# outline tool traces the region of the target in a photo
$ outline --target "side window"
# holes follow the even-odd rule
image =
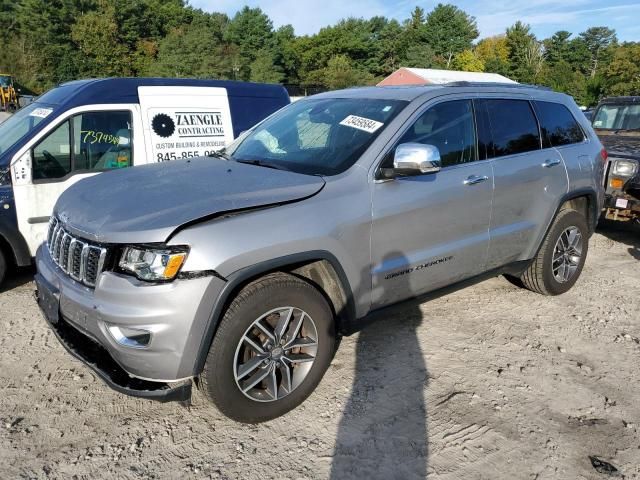
[[[131,139],[131,114],[127,111],[103,111],[84,113],[73,117],[74,149],[75,154],[74,171],[85,170],[106,170],[127,167],[131,165],[132,158]]]
[[[439,149],[443,167],[471,162],[477,160],[475,127],[473,113],[473,108],[471,100],[456,100],[435,105],[422,114],[403,136],[398,143],[417,143],[433,145]]]
[[[580,143],[584,141],[584,133],[572,114],[564,105],[552,102],[534,101],[535,108],[539,116],[541,128],[543,136],[543,144],[545,148],[553,147],[571,144]]]
[[[528,100],[492,99],[481,100],[486,107],[492,136],[492,148],[494,157],[512,155],[540,149],[541,147],[538,124]]]
[[[74,172],[86,172],[107,170],[131,166],[132,160],[132,146],[131,113],[127,111],[104,111],[79,114],[66,121],[50,133],[33,148],[33,180],[60,179]]]
[[[72,160],[70,142],[70,124],[67,120],[50,133],[33,148],[33,179],[36,180],[62,178],[71,172]]]

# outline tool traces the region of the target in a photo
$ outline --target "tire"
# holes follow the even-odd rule
[[[7,270],[7,262],[3,251],[0,248],[0,286],[1,286],[5,277]]]
[[[332,359],[336,343],[335,325],[332,311],[324,297],[314,286],[294,276],[282,273],[274,273],[248,284],[232,301],[226,311],[211,345],[200,379],[203,393],[223,414],[234,420],[245,423],[259,423],[281,416],[301,404],[314,390],[322,378]],[[281,337],[278,333],[279,322],[288,318],[292,319]],[[268,376],[252,388],[246,388],[264,374]],[[305,344],[301,349],[286,346],[294,345]]]
[[[559,212],[547,234],[538,253],[520,279],[524,287],[534,292],[546,295],[560,295],[571,289],[578,279],[583,268],[588,251],[588,242],[589,234],[586,220],[583,215],[574,210],[567,209]],[[577,252],[577,248],[571,249],[565,256],[565,261],[569,261],[570,265],[567,269],[567,278],[558,280],[558,276],[562,277],[565,271],[561,267],[554,274],[554,266],[561,264],[563,260],[554,263],[554,256],[559,259],[564,244],[559,243],[561,235],[565,235],[562,242],[569,243],[569,238],[574,230],[580,234],[580,241],[579,258],[570,252]],[[577,241],[575,236],[573,241]],[[560,250],[556,251],[557,246]]]

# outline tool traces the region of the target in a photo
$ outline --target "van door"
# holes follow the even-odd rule
[[[233,141],[233,133],[231,113],[226,89],[218,87],[145,86],[140,86],[138,92],[144,123],[144,130],[147,152],[145,162],[149,163],[204,156],[221,149]]]
[[[15,157],[12,163],[14,193],[19,230],[27,242],[32,256],[46,237],[47,224],[55,204],[61,193],[79,180],[103,171],[128,167],[133,163],[134,155],[144,144],[134,140],[134,132],[140,129],[139,109],[134,105],[94,105],[71,110],[25,145]]]

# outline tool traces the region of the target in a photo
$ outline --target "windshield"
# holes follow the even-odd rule
[[[622,104],[620,105],[610,104],[599,106],[592,123],[594,128],[601,129],[630,130],[635,130],[640,129],[640,104]]]
[[[267,166],[312,175],[334,175],[344,171],[353,165],[389,122],[405,107],[408,102],[394,100],[350,98],[300,100],[278,112],[244,136],[239,137],[225,152],[233,160]]]
[[[0,87],[6,88],[7,87],[11,86],[12,82],[11,81],[11,77],[9,76],[4,75],[0,75]]]
[[[45,118],[52,112],[52,108],[44,106],[41,104],[35,103],[27,106],[20,110],[16,113],[0,124],[0,154],[4,152],[16,143],[20,139],[31,131]]]

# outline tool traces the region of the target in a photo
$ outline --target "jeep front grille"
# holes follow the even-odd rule
[[[49,225],[47,239],[47,246],[52,259],[62,270],[72,278],[90,287],[95,287],[96,282],[98,277],[102,271],[107,253],[107,249],[95,245],[75,237],[64,230],[60,222],[54,217],[52,217]]]

